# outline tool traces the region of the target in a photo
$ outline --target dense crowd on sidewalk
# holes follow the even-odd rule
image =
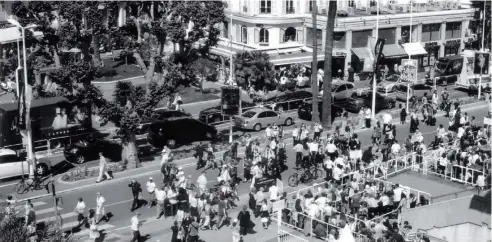
[[[294,127],[292,134],[295,162],[289,165],[283,129],[275,124],[267,127],[264,134],[266,142],[262,143],[248,135],[244,138],[245,152],[244,158],[238,156],[239,141],[234,142],[222,157],[215,157],[213,145],[199,146],[195,151],[196,169],[202,171],[196,179],[184,173],[183,169],[174,163],[173,152],[165,146],[162,152],[161,167],[163,186],[159,187],[151,176],[144,187],[134,179],[128,185],[134,200],[130,209],[137,212],[130,222],[134,241],[141,241],[140,231],[139,210],[142,206],[155,207],[157,218],[171,218],[176,221],[172,227],[172,241],[198,241],[200,230],[218,230],[226,226],[231,230],[233,242],[240,241],[251,228],[251,217],[260,217],[263,228],[268,229],[275,203],[283,200],[286,208],[281,211],[283,222],[303,231],[308,235],[331,241],[337,241],[341,228],[348,224],[354,233],[370,241],[384,237],[399,241],[411,231],[411,226],[397,218],[400,210],[429,204],[429,198],[415,193],[399,185],[384,181],[388,173],[399,167],[407,167],[413,164],[437,174],[454,176],[482,188],[490,187],[490,127],[477,125],[475,118],[461,112],[458,102],[451,105],[444,93],[440,102],[434,94],[431,100],[419,100],[425,108],[410,110],[410,135],[404,140],[396,140],[396,127],[390,114],[384,114],[382,120],[372,121],[368,107],[361,111],[358,121],[354,122],[345,118],[335,130],[325,135],[319,122],[308,128],[304,123]],[[264,182],[270,180],[288,180],[281,176],[288,166],[298,170],[314,168],[324,170],[325,183],[287,196],[274,182]],[[97,209],[90,209],[86,219],[84,200],[80,198],[74,210],[79,214],[79,226],[87,224],[91,239],[98,240],[99,234],[97,226],[101,219],[108,220],[104,206],[105,200],[101,193],[96,195]],[[425,140],[419,129],[420,122],[436,127],[436,136],[434,141]],[[362,144],[354,131],[358,129],[373,129],[372,144]],[[237,186],[240,182],[251,183],[248,201],[239,201]],[[435,123],[435,114],[440,105],[449,119],[449,128],[445,129],[443,125]],[[14,213],[14,198],[7,206],[5,220]],[[105,159],[101,154],[99,183],[105,174]],[[206,175],[211,170],[218,171],[217,181],[208,181]],[[231,209],[239,206],[240,212],[236,218],[229,217]],[[406,123],[406,108],[402,106],[401,123]],[[237,173],[241,164],[245,169],[242,177]],[[207,184],[216,183],[211,187]]]

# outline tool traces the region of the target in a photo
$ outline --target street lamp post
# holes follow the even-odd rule
[[[30,164],[29,171],[29,177],[32,178],[34,177],[35,173],[34,171],[36,164],[33,153],[32,140],[32,134],[30,116],[30,100],[33,98],[29,96],[32,95],[32,91],[28,91],[29,85],[28,83],[27,62],[26,37],[25,32],[26,29],[36,27],[34,26],[30,26],[22,27],[20,23],[16,20],[10,17],[7,21],[11,24],[17,27],[21,28],[23,47],[23,63],[24,85],[24,94],[27,101],[26,102],[26,115],[25,119],[26,121],[26,136],[27,142],[26,146],[27,154],[28,164]],[[20,95],[19,91],[18,92]]]
[[[380,70],[377,70],[377,66],[375,66],[375,70],[373,76],[372,95],[372,114],[371,114],[373,121],[375,118],[376,99],[376,93],[377,89],[376,88],[377,82],[376,73]],[[379,25],[379,12],[380,10],[379,5],[379,1],[377,1],[377,7],[376,12],[377,10],[376,27],[376,43],[378,39]],[[378,56],[375,56],[375,63],[377,63]]]

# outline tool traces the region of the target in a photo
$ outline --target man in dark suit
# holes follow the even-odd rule
[[[130,184],[127,186],[131,188],[131,189],[133,197],[133,201],[131,210],[132,212],[138,208],[139,204],[139,193],[142,191],[141,186],[136,179],[132,179]]]
[[[240,235],[242,235],[242,236],[247,234],[247,231],[250,225],[250,214],[247,208],[247,206],[244,206],[242,211],[238,214],[238,217],[240,229]]]

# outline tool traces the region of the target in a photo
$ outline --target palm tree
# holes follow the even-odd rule
[[[329,5],[326,28],[325,48],[325,52],[324,69],[325,73],[323,81],[323,100],[322,123],[325,128],[330,129],[332,119],[331,114],[332,102],[331,104],[332,74],[332,63],[333,41],[333,32],[337,9],[337,1],[330,1]]]

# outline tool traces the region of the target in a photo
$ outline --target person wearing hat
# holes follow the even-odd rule
[[[153,206],[156,201],[155,190],[156,192],[156,186],[155,182],[154,182],[152,177],[149,177],[149,181],[146,184],[146,188],[149,194],[149,202],[148,206],[149,208]]]

